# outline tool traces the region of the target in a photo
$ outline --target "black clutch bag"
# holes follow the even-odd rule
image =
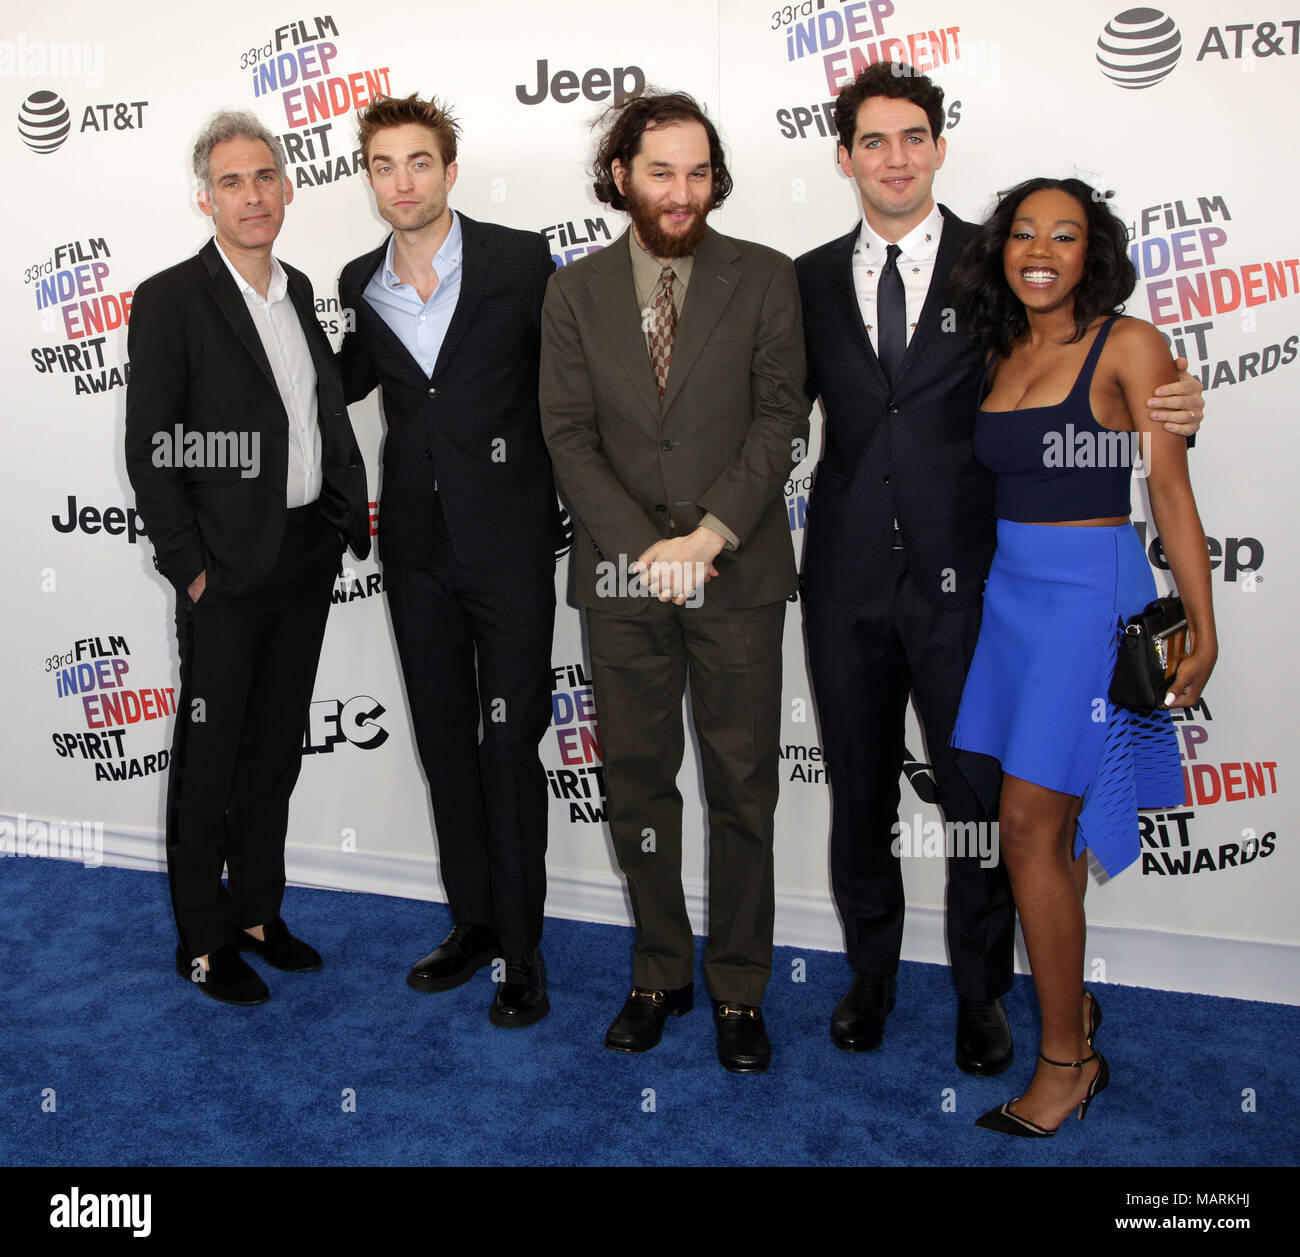
[[[1109,693],[1110,701],[1116,705],[1143,712],[1163,710],[1165,697],[1188,648],[1188,626],[1181,598],[1175,594],[1154,600],[1140,613],[1127,622],[1119,646],[1115,669]]]

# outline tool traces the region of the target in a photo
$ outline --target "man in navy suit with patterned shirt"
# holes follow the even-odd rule
[[[804,548],[804,602],[808,655],[832,794],[831,877],[854,980],[831,1017],[831,1039],[846,1052],[878,1048],[894,1000],[905,909],[900,863],[893,853],[907,702],[914,698],[944,818],[952,825],[989,821],[948,745],[979,628],[984,581],[995,549],[994,476],[975,460],[972,440],[984,359],[946,307],[947,277],[975,229],[932,198],[932,182],[945,157],[943,91],[906,64],[885,62],[870,66],[840,92],[835,111],[841,169],[858,184],[864,218],[851,232],[803,255],[796,263],[806,334],[809,395],[824,401],[825,437]],[[946,921],[949,958],[958,995],[956,1062],[967,1073],[991,1076],[1011,1065],[1014,1047],[1001,998],[1012,986],[1015,908],[1004,869],[972,852],[949,854]],[[1193,433],[1200,422],[1201,388],[1186,373],[1147,404],[1177,433]]]
[[[488,1015],[497,1026],[526,1026],[550,1011],[540,944],[544,911],[547,793],[537,746],[550,721],[555,549],[562,538],[552,470],[539,425],[537,388],[541,304],[554,263],[541,236],[472,220],[446,204],[457,177],[457,122],[443,106],[412,97],[379,99],[359,116],[359,137],[377,210],[394,229],[384,245],[346,265],[340,277],[341,305],[354,316],[338,357],[349,404],[381,386],[386,424],[378,546],[418,747],[429,788],[453,930],[435,950],[414,965],[406,979],[413,988],[433,992],[458,986],[499,955],[506,966]]]

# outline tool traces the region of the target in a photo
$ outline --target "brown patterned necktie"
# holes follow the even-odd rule
[[[652,304],[653,317],[649,337],[650,354],[661,400],[665,393],[677,320],[673,297],[673,283],[674,273],[671,266],[665,265],[661,272],[659,287]]]

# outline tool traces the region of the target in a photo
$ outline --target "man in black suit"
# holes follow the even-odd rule
[[[236,1004],[261,1003],[270,992],[238,952],[253,951],[281,970],[309,971],[322,965],[314,949],[291,935],[279,914],[285,884],[284,849],[290,796],[299,771],[302,739],[340,551],[346,541],[360,558],[370,550],[365,477],[330,348],[315,316],[308,277],[273,258],[272,249],[292,195],[280,143],[249,113],[221,113],[212,118],[193,150],[199,207],[213,219],[215,236],[197,255],[146,280],[136,291],[128,337],[131,370],[126,403],[125,464],[155,550],[155,565],[178,590],[176,620],[181,680],[169,779],[166,822],[169,881],[179,936],[175,968],[213,998]]]
[[[411,97],[374,102],[360,117],[360,140],[377,209],[394,230],[381,246],[347,264],[340,277],[341,305],[355,319],[338,356],[349,403],[381,386],[387,428],[378,537],[388,599],[420,755],[429,787],[453,930],[437,948],[414,965],[406,980],[418,991],[444,990],[460,985],[496,956],[505,955],[504,975],[488,1013],[496,1026],[526,1026],[549,1011],[542,950],[547,824],[546,782],[537,747],[550,721],[555,549],[562,539],[552,471],[538,420],[539,313],[553,262],[541,235],[476,222],[446,204],[456,178],[456,122],[440,104]]]
[[[886,62],[868,68],[838,95],[836,110],[840,165],[859,189],[865,219],[849,233],[797,259],[809,368],[807,391],[825,407],[825,440],[805,542],[804,600],[808,655],[832,793],[831,874],[855,979],[831,1017],[831,1038],[846,1051],[868,1051],[880,1045],[886,1015],[893,1008],[905,910],[900,863],[894,852],[907,701],[914,696],[941,808],[955,838],[989,821],[948,745],[979,627],[983,587],[995,546],[994,478],[974,457],[972,439],[984,360],[945,306],[947,277],[974,229],[932,198],[932,182],[945,157],[943,91],[909,66]],[[955,842],[947,860],[947,942],[959,1003],[956,1060],[968,1074],[993,1075],[1010,1065],[1014,1049],[1001,998],[1012,984],[1014,904],[1002,864],[985,865],[974,845]],[[1185,375],[1149,403],[1160,418],[1192,420],[1170,430],[1190,433],[1199,424],[1200,384]]]

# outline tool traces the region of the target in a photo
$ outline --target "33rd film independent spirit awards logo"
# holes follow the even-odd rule
[[[1232,265],[1228,260],[1233,219],[1228,202],[1218,194],[1145,206],[1129,225],[1130,254],[1140,281],[1132,309],[1164,331],[1175,353],[1186,357],[1207,391],[1242,384],[1294,363],[1300,348],[1300,332],[1272,339],[1258,336],[1248,349],[1229,358],[1215,350],[1215,339],[1256,337],[1256,307],[1294,296],[1300,289],[1300,258],[1267,259]],[[1216,872],[1245,866],[1273,854],[1277,832],[1244,829],[1226,841],[1197,840],[1198,814],[1204,808],[1278,794],[1277,760],[1231,761],[1213,753],[1212,712],[1205,696],[1197,706],[1173,712],[1182,745],[1185,799],[1183,808],[1141,815],[1143,874],[1162,876]],[[1219,580],[1252,593],[1261,582],[1265,548],[1259,537],[1243,535],[1207,538],[1211,567]],[[1148,536],[1146,524],[1137,524],[1154,568],[1169,570],[1159,539]],[[1223,834],[1223,822],[1211,823]]]
[[[356,141],[354,115],[378,98],[391,95],[388,67],[356,69],[340,51],[338,23],[330,15],[290,21],[273,29],[265,42],[241,52],[239,67],[248,77],[259,115],[275,130],[283,124],[282,140],[295,186],[300,189],[334,182],[365,170],[360,148]]]
[[[22,282],[31,289],[42,335],[55,341],[30,348],[31,363],[38,374],[69,381],[75,396],[97,394],[124,386],[129,375],[129,363],[125,361],[126,329],[129,323],[133,289],[121,289],[113,281],[115,262],[107,239],[101,236],[57,243],[46,257],[25,267]]]
[[[1115,85],[1128,91],[1153,87],[1171,74],[1178,64],[1183,50],[1182,35],[1173,18],[1160,10],[1147,7],[1137,7],[1120,12],[1107,23],[1097,42],[1096,60],[1101,73]],[[1237,22],[1208,26],[1199,40],[1196,62],[1235,61],[1252,63],[1247,68],[1254,69],[1257,62],[1300,54],[1300,19],[1279,21]]]
[[[140,686],[132,676],[131,652],[125,636],[110,635],[81,638],[44,660],[44,672],[59,706],[59,725],[50,737],[57,757],[93,766],[95,781],[124,781],[167,770],[169,759],[170,726],[156,723],[175,715],[177,695],[173,686]]]
[[[557,665],[553,670],[552,722],[558,766],[545,768],[552,796],[568,805],[569,823],[602,823],[607,819],[603,768],[593,687],[584,663],[578,662]]]
[[[1214,738],[1211,709],[1204,695],[1194,707],[1174,710],[1173,717],[1182,748],[1183,772],[1186,794],[1183,808],[1139,813],[1142,874],[1159,876],[1186,875],[1240,868],[1272,855],[1276,847],[1277,831],[1248,828],[1221,842],[1195,835],[1205,818],[1197,819],[1203,808],[1277,794],[1277,760],[1241,761],[1220,761],[1210,748]],[[1222,835],[1224,824],[1220,819],[1209,822]]]
[[[882,61],[905,62],[921,74],[956,67],[987,77],[997,69],[986,60],[997,55],[994,44],[981,48],[973,59],[968,52],[963,62],[962,29],[956,22],[916,29],[915,23],[900,14],[892,0],[858,0],[836,3],[831,0],[803,0],[799,3],[774,6],[765,13],[766,27],[781,39],[780,55],[786,63],[814,62],[826,95],[779,108],[774,116],[780,135],[789,140],[835,138],[834,98],[868,66]],[[951,129],[960,120],[961,100],[952,100],[947,107],[947,129]]]
[[[1229,328],[1234,337],[1252,337],[1257,331],[1256,308],[1294,296],[1300,291],[1300,257],[1261,259],[1237,265],[1229,261],[1233,218],[1228,201],[1220,194],[1205,194],[1192,199],[1171,200],[1142,208],[1129,225],[1130,253],[1141,286],[1133,297],[1132,312],[1148,319],[1165,333],[1177,355],[1186,357],[1207,391],[1255,379],[1295,362],[1300,344],[1300,332],[1269,343],[1255,343],[1248,351],[1229,358],[1215,352],[1216,328]]]

